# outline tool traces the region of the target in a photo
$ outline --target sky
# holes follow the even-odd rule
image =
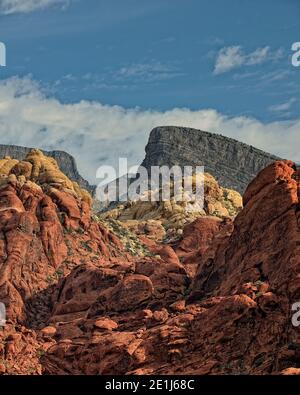
[[[292,43],[300,41],[300,1],[294,0],[152,0],[0,0],[0,41],[6,45],[6,67],[0,67],[0,143],[6,143],[65,150],[74,155],[83,176],[95,184],[96,169],[101,165],[116,164],[119,157],[127,157],[130,164],[139,164],[144,156],[144,149],[151,129],[156,126],[169,125],[188,126],[219,133],[235,138],[277,155],[300,162],[300,68],[292,65]]]

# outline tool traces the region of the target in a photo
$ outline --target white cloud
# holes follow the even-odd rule
[[[248,54],[244,52],[241,46],[231,46],[222,48],[218,53],[214,69],[214,74],[220,74],[228,72],[233,69],[240,67],[243,65],[250,66],[257,65],[267,61],[271,61],[279,59],[283,56],[283,50],[279,49],[273,52],[269,46],[258,48],[254,51]]]
[[[232,46],[230,47],[226,47],[221,49],[218,54],[216,61],[214,72],[215,74],[219,74],[224,73],[242,65],[244,61],[244,57],[242,53],[241,48],[240,46]]]
[[[46,8],[53,5],[60,5],[63,7],[67,6],[71,0],[0,0],[0,14],[7,15],[17,13],[27,13]]]
[[[213,132],[217,132],[244,142],[278,155],[300,162],[300,119],[296,121],[264,123],[250,117],[227,117],[212,109],[202,109],[195,111],[183,108],[175,108],[169,111],[158,111],[135,109],[128,109],[118,106],[104,105],[98,102],[83,101],[73,104],[64,104],[52,97],[47,97],[42,91],[37,83],[28,78],[15,78],[0,81],[0,142],[4,144],[12,144],[37,147],[45,149],[59,149],[67,151],[76,157],[80,173],[91,182],[96,183],[95,176],[97,168],[103,164],[109,164],[116,165],[119,157],[128,157],[130,164],[139,164],[144,156],[144,150],[151,129],[157,126],[170,125],[192,127]]]
[[[259,64],[265,61],[268,57],[270,50],[271,49],[267,46],[268,47],[259,48],[257,49],[253,52],[248,55],[248,59],[246,59],[246,64],[250,65],[254,65]]]
[[[128,79],[136,81],[151,82],[160,81],[173,78],[184,75],[184,74],[179,71],[175,68],[157,61],[153,61],[148,63],[136,63],[123,67],[115,73],[115,78],[118,80],[128,80]]]
[[[286,102],[279,104],[270,106],[269,109],[269,111],[279,113],[286,113],[297,100],[296,98],[292,98]]]

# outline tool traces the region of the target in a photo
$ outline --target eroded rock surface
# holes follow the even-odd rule
[[[0,299],[7,305],[7,324],[0,332],[0,374],[274,374],[299,374],[300,329],[292,325],[292,305],[300,300],[300,175],[291,161],[278,161],[265,168],[248,187],[243,197],[244,207],[236,218],[225,216],[202,216],[185,226],[179,239],[170,242],[162,237],[156,222],[150,222],[148,231],[144,232],[145,223],[130,229],[123,227],[120,221],[99,219],[91,214],[91,200],[89,194],[65,177],[54,162],[38,151],[32,151],[26,160],[20,162],[7,158],[0,162]]]
[[[75,160],[73,156],[64,151],[56,151],[42,151],[46,156],[51,157],[57,162],[61,170],[73,181],[77,182],[81,188],[86,189],[93,194],[95,187],[91,185],[79,174]],[[14,145],[10,145],[0,144],[0,157],[2,158],[8,156],[20,161],[24,160],[29,153],[32,149],[32,148]]]
[[[236,191],[224,188],[208,173],[204,173],[204,175],[197,174],[192,177],[183,177],[182,184],[187,185],[188,184],[193,186],[194,197],[187,193],[183,192],[179,199],[174,190],[174,184],[169,184],[170,192],[170,200],[164,201],[145,201],[141,199],[125,202],[110,210],[100,213],[99,217],[105,220],[117,220],[124,226],[138,234],[144,234],[151,237],[151,233],[153,233],[153,238],[157,241],[165,240],[170,241],[177,239],[182,234],[183,228],[198,218],[210,216],[221,218],[235,217],[242,208],[242,196]],[[202,183],[204,180],[204,202],[196,193],[195,186],[197,182]],[[161,188],[159,192],[152,191],[152,195],[155,193],[161,193]]]
[[[178,298],[168,298],[166,284],[161,282],[163,264],[149,258],[149,263],[143,262],[136,263],[134,274],[126,274],[117,284],[102,290],[96,304],[92,301],[85,317],[80,317],[76,320],[54,324],[57,330],[56,342],[41,359],[46,373],[83,374],[150,374],[299,374],[300,332],[291,322],[291,305],[300,298],[300,279],[299,175],[294,164],[288,161],[279,161],[264,169],[249,186],[244,195],[244,208],[234,221],[204,218],[189,226],[184,232],[182,240],[174,248],[178,255],[185,260],[194,259],[198,269],[188,276],[193,283],[184,282],[184,263],[179,263],[171,252],[166,251],[164,257],[168,257],[170,263],[163,263],[169,268],[164,275],[168,282],[168,291],[172,284]],[[65,293],[74,273],[62,284],[61,295]],[[128,295],[128,312],[124,302]],[[198,233],[193,246],[193,233]],[[134,288],[136,298],[132,298]]]
[[[38,329],[44,327],[52,311],[51,297],[60,278],[65,277],[74,267],[91,261],[100,266],[103,262],[110,263],[121,256],[124,261],[128,261],[127,254],[118,238],[91,218],[91,198],[88,192],[80,188],[77,183],[70,181],[60,170],[54,159],[47,157],[39,150],[32,150],[24,160],[20,161],[7,157],[0,161],[0,301],[6,305],[7,325],[0,332],[1,345],[0,350],[0,362],[4,366],[3,373],[41,373],[42,369],[38,353],[43,344],[38,341],[39,334]],[[32,359],[25,357],[27,350]],[[41,354],[46,350],[41,349]]]

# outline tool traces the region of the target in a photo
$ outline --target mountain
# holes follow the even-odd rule
[[[203,211],[189,213],[185,205],[172,202],[128,202],[102,215],[92,215],[92,197],[74,178],[81,181],[73,157],[57,150],[48,155],[39,150],[2,145],[0,167],[0,301],[6,305],[7,322],[0,332],[0,374],[279,374],[299,374],[299,332],[291,320],[291,308],[300,298],[299,270],[300,266],[300,172],[292,161],[277,160],[261,170],[245,189],[242,203],[240,193],[222,187],[209,173],[205,173],[205,202]],[[235,169],[239,184],[260,164],[274,157],[230,139],[193,130],[187,130],[191,140],[190,155],[197,141],[202,141],[200,151],[210,159],[210,167],[229,182],[229,161],[233,173],[233,162],[239,160],[243,165]],[[166,134],[158,128],[151,132],[145,162],[150,166],[150,151],[161,144],[151,160],[157,164],[173,164],[171,150],[181,151],[184,144],[180,136],[185,129],[167,128]],[[222,147],[230,151],[222,157],[227,164],[220,164],[216,151]],[[62,171],[54,157],[58,158],[73,179]],[[184,156],[178,153],[177,160],[183,166]],[[190,156],[190,163],[199,165],[198,159]],[[172,142],[167,146],[166,135]]]
[[[74,157],[66,152],[57,150],[52,151],[48,151],[40,150],[46,155],[54,158],[57,162],[61,170],[72,180],[77,182],[81,187],[86,189],[93,193],[94,187],[89,184],[78,172],[76,163]],[[3,157],[9,156],[15,159],[23,160],[31,150],[32,148],[25,147],[13,145],[6,145],[0,144],[0,158],[5,158]]]
[[[0,331],[0,374],[186,374],[299,374],[299,329],[292,323],[292,305],[300,301],[300,172],[292,161],[276,161],[260,172],[247,188],[243,196],[243,208],[237,208],[235,217],[230,214],[233,201],[213,179],[209,179],[207,207],[209,211],[186,225],[182,223],[181,236],[174,241],[163,240],[150,222],[148,229],[126,228],[121,221],[104,219],[92,214],[90,194],[68,178],[59,168],[56,161],[39,150],[31,150],[23,160],[8,158],[0,160],[0,301],[6,305],[7,323]],[[142,206],[141,225],[147,214]],[[223,212],[221,216],[215,215],[214,206]]]
[[[194,129],[181,127],[166,126],[164,127],[158,127],[152,130],[146,148],[146,155],[142,165],[149,171],[151,166],[160,166],[165,165],[170,167],[174,165],[185,166],[199,166],[204,165],[204,170],[216,178],[220,185],[237,191],[243,193],[247,186],[258,173],[269,164],[279,158],[253,147],[230,138],[220,135]]]

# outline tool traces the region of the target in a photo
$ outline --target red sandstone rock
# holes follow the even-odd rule
[[[57,331],[55,327],[51,326],[48,326],[46,327],[42,329],[41,328],[41,333],[46,336],[50,336],[51,337],[55,335]]]
[[[0,341],[6,341],[6,347],[0,351],[0,360],[8,361],[5,373],[38,373],[42,371],[38,356],[32,359],[32,365],[22,357],[27,345],[32,353],[38,354],[38,349],[42,347],[44,339],[34,340],[35,332],[31,332],[28,340],[23,335],[17,342],[15,338],[18,325],[24,325],[35,330],[46,326],[52,310],[51,298],[56,292],[56,284],[76,266],[92,260],[95,265],[103,265],[104,260],[107,264],[121,257],[124,262],[128,262],[128,258],[119,240],[91,218],[91,211],[87,192],[83,193],[79,188],[71,191],[72,183],[65,176],[60,174],[54,162],[49,160],[40,153],[31,159],[38,158],[39,166],[35,168],[35,177],[30,173],[34,170],[29,161],[16,163],[10,174],[2,176],[0,186],[0,301],[5,304],[8,324],[0,334]],[[43,331],[44,335],[54,336],[56,328],[50,333],[46,327]],[[50,182],[42,184],[42,177]]]
[[[135,263],[133,270],[151,281],[155,303],[145,303],[145,297],[139,297],[138,289],[136,303],[125,313],[122,300],[115,297],[117,291],[126,299],[126,287],[118,284],[106,291],[110,298],[101,300],[100,309],[95,309],[89,318],[81,318],[81,325],[85,325],[85,333],[70,335],[70,330],[62,337],[72,339],[68,345],[59,340],[42,359],[45,372],[53,374],[70,372],[89,374],[275,374],[298,374],[300,334],[291,324],[291,304],[300,298],[299,270],[300,266],[299,185],[293,163],[281,161],[266,168],[249,187],[244,196],[245,206],[232,225],[229,220],[212,222],[204,218],[189,226],[179,244],[173,248],[183,260],[181,264],[168,249],[161,250],[161,258],[168,270],[156,269],[162,263],[155,258]],[[170,299],[171,273],[181,274],[186,260],[198,266],[191,288],[183,283],[181,292],[177,278],[174,296],[177,292],[177,302]],[[113,319],[118,325],[113,334],[105,332],[93,333],[89,320],[95,323],[104,312],[113,315]],[[168,284],[163,281],[163,277],[168,278]],[[159,248],[152,245],[157,253]],[[124,277],[130,279],[130,273]],[[129,286],[129,298],[132,291]]]
[[[94,326],[99,329],[109,330],[113,330],[118,328],[118,324],[114,321],[108,318],[102,318],[95,321]]]
[[[143,257],[127,254],[119,238],[92,218],[89,204],[71,190],[20,182],[15,175],[31,173],[30,166],[23,164],[14,168],[14,172],[6,184],[0,186],[0,299],[7,304],[8,324],[0,334],[0,359],[6,362],[0,366],[0,373],[7,374],[256,374],[299,374],[300,331],[291,324],[291,305],[300,300],[300,235],[299,174],[291,161],[278,161],[262,171],[250,185],[244,196],[245,207],[233,222],[229,219],[219,220],[202,217],[184,229],[182,239],[174,246],[158,244],[152,239],[149,245],[153,255]]]
[[[212,242],[217,234],[221,237],[220,234],[226,232],[226,234],[230,234],[232,230],[232,224],[231,219],[227,218],[222,220],[217,217],[200,217],[184,228],[182,237],[180,241],[174,245],[175,252],[186,269],[191,278],[193,278],[204,253],[208,250],[212,251],[214,248]]]

